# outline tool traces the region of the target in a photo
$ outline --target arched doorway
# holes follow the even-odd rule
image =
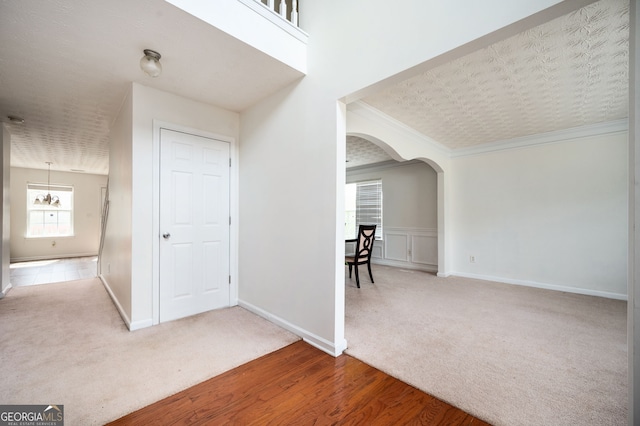
[[[447,269],[446,245],[446,219],[445,215],[446,209],[445,186],[445,172],[439,163],[428,157],[423,157],[405,158],[389,143],[369,133],[351,132],[347,132],[347,137],[356,137],[372,144],[387,155],[389,159],[399,162],[404,162],[412,160],[422,161],[428,165],[435,171],[437,178],[436,188],[437,232],[437,274],[442,277],[450,275]],[[375,155],[371,155],[372,158],[385,158]]]

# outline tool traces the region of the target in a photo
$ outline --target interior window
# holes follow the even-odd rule
[[[27,184],[27,229],[26,238],[48,237],[73,236],[73,187],[69,186],[49,186],[42,184]]]
[[[357,228],[359,224],[368,225],[377,224],[375,239],[382,239],[383,232],[382,225],[382,214],[383,210],[382,197],[382,184],[381,180],[370,181],[347,184],[345,190],[345,239],[351,239],[356,238]]]

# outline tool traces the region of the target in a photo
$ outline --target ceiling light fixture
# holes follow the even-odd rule
[[[50,172],[51,162],[46,162],[48,165],[48,175],[47,194],[46,196],[42,194],[37,195],[34,201],[34,205],[49,205],[55,207],[60,207],[60,200],[58,196],[52,196],[50,193]]]
[[[16,116],[11,115],[7,117],[10,121],[11,123],[18,124],[23,124],[25,120],[23,118]]]
[[[148,75],[154,78],[160,75],[162,71],[162,67],[159,61],[161,57],[159,53],[153,50],[148,49],[144,49],[144,55],[140,61],[140,66],[143,71]]]

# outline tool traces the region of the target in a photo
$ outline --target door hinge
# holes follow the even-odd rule
[[[231,167],[232,163],[232,161],[230,157],[229,159],[229,167]]]
[[[229,216],[229,225],[231,225],[231,216]]]
[[[229,274],[229,284],[231,284],[231,277]]]

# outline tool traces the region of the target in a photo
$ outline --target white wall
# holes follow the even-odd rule
[[[432,167],[423,162],[414,162],[402,163],[398,162],[391,164],[375,165],[346,171],[346,183],[352,183],[377,179],[382,179],[383,201],[383,239],[374,243],[372,262],[380,264],[432,271],[437,271],[437,174]],[[347,253],[355,247],[347,245]]]
[[[131,293],[132,255],[132,173],[133,167],[132,146],[133,95],[131,89],[123,101],[118,115],[110,130],[109,141],[109,207],[104,239],[104,244],[100,264],[100,275],[125,322],[130,326],[132,311]]]
[[[434,169],[422,162],[398,163],[391,165],[365,167],[346,171],[346,183],[353,183],[377,179],[382,179],[383,195],[383,223],[384,227],[427,228],[437,228],[437,177]]]
[[[301,25],[309,34],[307,76],[301,81],[284,89],[242,113],[240,153],[242,160],[240,175],[240,299],[244,305],[288,327],[330,353],[340,353],[346,346],[344,335],[344,282],[343,263],[344,249],[337,242],[343,240],[343,220],[337,212],[343,212],[345,130],[345,108],[338,101],[370,85],[528,16],[558,2],[549,0],[515,2],[502,0],[475,3],[461,0],[444,2],[398,1],[391,8],[386,0],[355,0],[347,2],[337,0],[315,1],[301,0]],[[517,31],[539,23],[525,20],[510,30]],[[566,2],[577,6],[580,2]]]
[[[1,179],[0,186],[2,193],[2,208],[0,212],[0,255],[1,261],[0,284],[0,298],[3,298],[6,293],[10,288],[10,237],[11,233],[10,226],[11,222],[10,199],[10,156],[11,136],[7,127],[5,124],[0,124],[0,143],[2,147],[0,158]]]
[[[26,191],[28,183],[47,183],[48,171],[39,169],[11,168],[11,260],[16,261],[97,255],[100,235],[101,189],[106,186],[107,177],[103,175],[98,175],[56,171],[51,170],[51,185],[68,185],[74,187],[73,218],[74,235],[70,237],[59,237],[27,238],[27,206]]]
[[[640,92],[638,88],[640,84],[640,33],[637,28],[640,24],[640,10],[636,1],[630,1],[630,42],[629,51],[630,55],[629,90],[629,205],[629,245],[628,268],[629,274],[628,289],[629,295],[627,311],[629,365],[629,426],[640,424],[640,255],[640,212],[640,163]]]
[[[336,163],[336,128],[324,123],[335,123],[339,109],[335,99],[328,98],[314,83],[314,78],[306,77],[303,81],[273,96],[241,115],[240,168],[239,304],[305,337],[310,342],[330,352],[334,352],[334,323],[336,292],[335,260],[336,252],[336,187],[344,185],[344,144],[339,178]],[[326,108],[308,108],[312,105],[324,106]]]
[[[620,298],[626,298],[627,260],[627,132],[587,137],[548,144],[483,154],[455,159],[452,163],[453,177],[451,216],[453,221],[454,243],[453,270],[458,275]],[[474,256],[476,263],[470,263],[470,256]]]
[[[122,307],[121,312],[130,329],[136,329],[152,325],[154,318],[154,282],[157,283],[157,262],[154,258],[154,245],[159,237],[158,230],[154,228],[154,214],[157,210],[154,193],[157,183],[158,151],[154,144],[154,120],[234,138],[238,138],[239,114],[133,83],[130,96],[123,107],[111,137],[110,158],[110,216],[102,268],[110,267],[110,274],[103,273],[105,280]],[[115,177],[120,182],[116,188]],[[121,164],[112,164],[121,160]]]

